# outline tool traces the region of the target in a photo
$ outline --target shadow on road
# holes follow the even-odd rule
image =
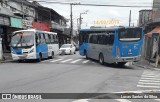
[[[104,65],[101,65],[106,67],[109,68],[107,67],[112,68],[127,69],[135,69],[131,66],[123,65],[125,66],[119,66],[118,64],[114,63],[112,64],[108,63],[104,63]],[[88,59],[90,60],[100,65],[99,61],[92,59]],[[85,59],[84,57],[83,59]]]

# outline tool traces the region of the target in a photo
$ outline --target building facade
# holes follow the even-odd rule
[[[155,41],[153,35],[153,33],[159,33],[160,35],[160,29],[159,31],[160,27],[160,0],[153,0],[153,7],[151,11],[149,10],[141,10],[139,13],[139,26],[144,27],[144,31],[145,35],[144,44],[142,51],[143,52],[142,54],[147,60],[152,61],[150,60],[154,61],[153,60],[155,61],[155,51],[154,51],[156,47],[155,48]],[[160,45],[160,42],[156,42],[157,43],[159,43],[156,45]],[[158,46],[159,48],[157,49],[160,49],[160,46]]]
[[[65,18],[51,8],[44,7],[38,3],[36,2],[30,2],[26,0],[0,0],[0,36],[2,39],[3,52],[9,52],[10,50],[9,44],[13,32],[17,30],[28,29],[33,28],[38,30],[42,30],[54,32],[57,32],[59,38],[60,44],[66,43],[68,41],[66,40],[70,38],[71,37],[66,34],[63,33],[65,28],[67,27],[67,22],[66,18]]]
[[[147,22],[151,20],[152,10],[140,10],[139,13],[139,18],[138,22],[139,20],[138,25],[142,27],[146,25]]]

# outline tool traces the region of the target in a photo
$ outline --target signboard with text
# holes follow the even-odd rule
[[[24,29],[28,29],[32,28],[32,21],[27,20],[23,20],[23,27]]]
[[[37,30],[48,31],[50,31],[50,29],[49,25],[43,23],[37,22],[33,22],[32,25],[33,28]]]

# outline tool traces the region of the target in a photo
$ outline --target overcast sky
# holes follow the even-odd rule
[[[87,14],[83,14],[82,17],[83,18],[82,23],[82,28],[87,28],[91,26],[114,26],[110,24],[103,25],[105,24],[99,25],[101,24],[95,24],[94,21],[107,20],[117,20],[121,21],[116,25],[128,26],[129,16],[130,9],[132,12],[132,26],[134,22],[135,27],[137,25],[137,21],[139,17],[139,10],[144,9],[151,9],[151,7],[147,7],[143,8],[144,7],[136,8],[129,8],[111,7],[102,7],[84,6],[80,6],[77,5],[73,6],[73,16],[74,28],[78,27],[77,26],[77,18],[79,18],[80,14],[81,13],[86,12],[84,11],[88,10]],[[83,3],[98,4],[115,5],[121,5],[138,6],[152,6],[153,4],[153,0],[46,0],[49,1],[67,2],[72,3]],[[53,9],[63,16],[68,19],[70,19],[70,5],[66,5],[50,3],[39,3],[42,5],[46,7],[52,8]]]

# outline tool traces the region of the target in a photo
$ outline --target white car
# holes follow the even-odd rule
[[[72,44],[63,44],[60,48],[59,52],[60,56],[62,54],[73,54],[74,53],[75,54],[76,53],[76,49],[74,45]]]

